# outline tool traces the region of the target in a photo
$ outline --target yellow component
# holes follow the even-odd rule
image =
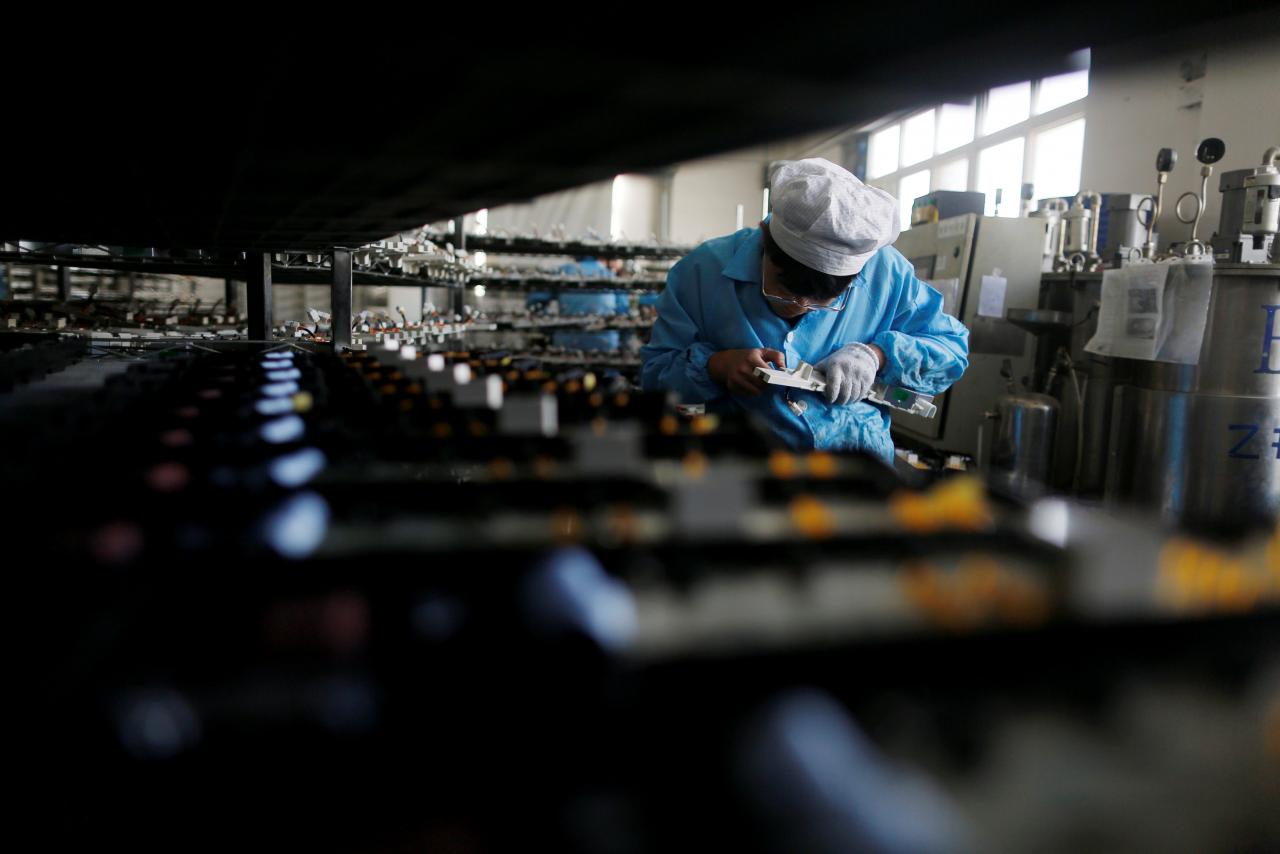
[[[628,393],[624,392],[619,392],[614,396],[613,401],[614,405],[619,408],[624,408],[628,406],[630,402],[630,397]]]
[[[442,439],[450,437],[452,433],[452,427],[446,422],[438,422],[432,427],[432,432],[435,437]]]
[[[303,391],[296,394],[291,399],[295,411],[299,413],[305,413],[310,411],[314,405],[314,399],[310,392]]]
[[[511,478],[514,472],[514,465],[509,459],[498,457],[490,461],[489,469],[492,476],[498,480],[506,480]]]
[[[513,359],[509,356],[505,356],[500,360],[500,364],[502,367],[506,367],[510,365]]]
[[[790,504],[790,513],[793,525],[802,534],[811,538],[828,538],[835,533],[835,520],[829,509],[815,497],[805,495],[796,497]]]
[[[682,464],[683,470],[686,476],[695,479],[701,479],[705,474],[707,466],[707,458],[701,452],[695,451],[691,451],[683,457]]]
[[[675,435],[678,431],[678,421],[674,416],[666,415],[659,421],[659,431],[665,435]]]
[[[533,470],[536,477],[544,480],[549,479],[555,474],[555,462],[553,458],[541,455],[536,457],[533,462]]]
[[[597,383],[597,379],[594,373],[587,372],[583,377],[582,381],[585,391],[592,392],[595,390]]]
[[[821,452],[815,452],[808,455],[807,460],[809,473],[813,478],[828,479],[835,477],[837,473],[838,462],[833,455]]]
[[[690,429],[693,434],[701,436],[711,434],[718,428],[719,420],[717,416],[711,415],[699,415],[692,418],[690,422]]]
[[[780,479],[791,479],[797,474],[797,465],[795,456],[788,452],[781,450],[774,450],[768,458],[768,468],[773,476]]]
[[[924,493],[901,491],[890,498],[890,509],[895,519],[906,529],[917,532],[931,532],[948,529],[979,530],[989,527],[994,519],[982,485],[976,477],[951,477]]]
[[[560,507],[553,512],[551,520],[551,534],[554,541],[561,542],[575,542],[581,539],[583,526],[581,517],[575,509],[568,507]]]

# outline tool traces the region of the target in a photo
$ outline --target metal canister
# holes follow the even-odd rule
[[[1015,392],[1004,395],[997,400],[994,414],[996,422],[990,455],[989,478],[994,488],[1019,496],[1030,496],[1043,492],[1051,477],[1055,435],[1060,404],[1052,396],[1027,392]]]
[[[1157,509],[1167,521],[1222,532],[1275,525],[1280,511],[1280,265],[1248,264],[1218,264],[1215,268],[1207,323],[1198,365],[1182,365],[1124,360],[1128,380],[1116,390],[1109,453],[1107,493],[1109,498]]]

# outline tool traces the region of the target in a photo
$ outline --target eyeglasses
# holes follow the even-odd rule
[[[852,282],[835,301],[829,304],[817,303],[811,303],[804,299],[794,299],[779,296],[766,292],[763,281],[761,281],[761,292],[764,297],[774,303],[797,306],[809,311],[823,311],[840,312],[848,302],[848,297],[852,286]]]

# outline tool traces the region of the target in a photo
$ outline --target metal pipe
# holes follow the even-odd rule
[[[1101,260],[1098,250],[1098,239],[1102,201],[1101,195],[1098,191],[1082,190],[1075,197],[1074,204],[1079,204],[1082,208],[1084,199],[1089,199],[1094,202],[1091,213],[1092,223],[1090,232],[1089,245],[1085,247],[1087,256],[1090,262],[1097,262]]]
[[[1262,165],[1270,167],[1275,166],[1275,162],[1280,156],[1280,145],[1269,147],[1264,153],[1262,160]]]

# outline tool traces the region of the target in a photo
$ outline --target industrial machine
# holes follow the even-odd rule
[[[1193,225],[1186,251],[1191,258],[1218,248],[1224,253],[1215,262],[1202,344],[1196,364],[1174,364],[1150,360],[1121,360],[1126,378],[1116,395],[1109,453],[1107,495],[1112,500],[1158,508],[1166,520],[1219,529],[1273,525],[1280,512],[1280,352],[1272,352],[1280,335],[1275,316],[1280,312],[1280,264],[1274,247],[1280,214],[1280,183],[1275,166],[1277,146],[1266,151],[1260,166],[1223,175],[1224,198],[1218,232],[1210,247],[1196,237],[1205,199],[1198,197],[1194,216],[1179,217]],[[1219,140],[1205,140],[1199,152],[1204,187],[1226,149]]]
[[[897,444],[925,448],[940,454],[961,454],[976,460],[981,457],[986,413],[993,410],[997,398],[1012,386],[1019,389],[1034,370],[1034,347],[1025,332],[1004,318],[1009,308],[1034,308],[1037,303],[1044,224],[1035,220],[966,215],[914,227],[901,235],[894,246],[914,265],[916,275],[942,293],[945,311],[960,319],[970,331],[970,366],[960,381],[935,401],[939,415],[931,420],[904,413],[894,413],[894,433]]]

